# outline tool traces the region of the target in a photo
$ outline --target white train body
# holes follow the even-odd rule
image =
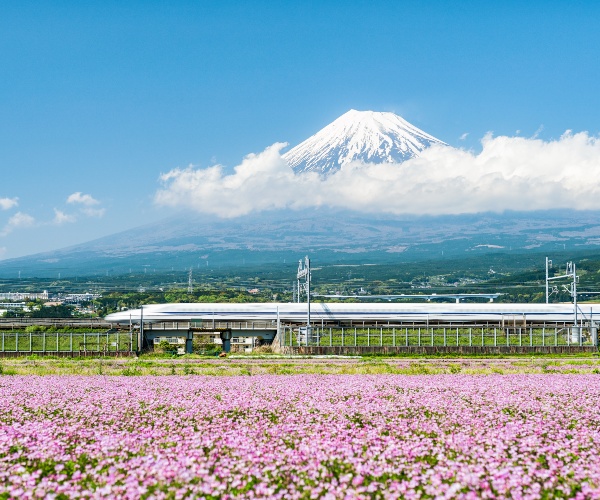
[[[318,322],[374,321],[397,322],[492,322],[511,321],[544,322],[574,322],[574,308],[572,304],[457,303],[323,303],[311,303],[311,321]],[[143,322],[198,321],[274,321],[279,317],[280,321],[301,323],[306,321],[307,307],[305,303],[172,303],[147,305],[143,306]],[[142,309],[134,309],[106,315],[106,320],[112,323],[120,323],[139,322],[142,315]],[[600,304],[581,304],[578,308],[578,317],[580,321],[600,320]]]

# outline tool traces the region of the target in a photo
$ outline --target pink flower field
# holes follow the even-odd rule
[[[331,376],[175,377],[36,377],[0,376],[0,498],[351,498],[600,498],[600,375],[541,375]]]

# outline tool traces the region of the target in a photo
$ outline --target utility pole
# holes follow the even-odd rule
[[[549,260],[547,256],[546,259],[546,267],[545,265],[546,273],[545,289],[546,293],[545,295],[546,297],[546,304],[550,303],[549,302],[549,267],[552,267],[552,260]]]
[[[306,343],[308,346],[308,341],[310,329],[311,316],[310,313],[310,287],[311,279],[310,264],[310,260],[307,255],[304,260],[300,260],[299,263],[297,275],[298,287],[298,302],[300,302],[300,281],[303,277],[305,280],[305,287],[307,298],[307,312],[306,335]]]
[[[577,290],[578,277],[576,273],[576,266],[574,262],[567,262],[566,266],[566,270],[564,275],[549,277],[546,278],[546,288],[548,291],[548,282],[552,280],[563,279],[568,278],[572,279],[570,287],[563,285],[563,289],[570,294],[573,299],[574,309],[574,326],[577,326],[578,322]],[[546,300],[548,301],[548,292],[547,290]],[[546,261],[551,264],[552,261]],[[547,273],[548,271],[548,263],[547,265]]]
[[[306,260],[307,273],[306,280],[307,302],[307,332],[310,331],[311,315],[310,289],[311,283],[310,261],[307,255]]]
[[[572,280],[571,293],[573,298],[574,308],[574,326],[577,326],[578,322],[577,289],[577,283],[576,266],[574,262],[567,263],[567,275],[572,276],[573,282]]]
[[[276,328],[277,328],[276,332],[276,336],[279,340],[279,345],[280,349],[283,345],[283,342],[280,329],[281,324],[280,321],[279,306],[277,306],[276,309]]]
[[[188,294],[192,294],[193,292],[192,275],[193,269],[191,266],[188,275]]]
[[[142,349],[143,340],[144,334],[144,330],[143,309],[143,305],[140,305],[140,326],[138,338],[138,352],[141,353]]]

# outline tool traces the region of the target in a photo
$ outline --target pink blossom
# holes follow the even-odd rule
[[[28,498],[59,496],[87,498],[316,498],[549,498],[600,498],[600,378],[596,375],[549,374],[545,375],[320,376],[184,377],[0,377],[0,496]]]

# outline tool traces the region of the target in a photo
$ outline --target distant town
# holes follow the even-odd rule
[[[101,294],[91,293],[63,293],[51,294],[46,290],[40,292],[16,292],[0,293],[0,317],[13,317],[25,313],[30,313],[36,310],[40,310],[44,307],[49,309],[70,306],[71,315],[90,315],[95,313],[92,301],[101,297]]]

